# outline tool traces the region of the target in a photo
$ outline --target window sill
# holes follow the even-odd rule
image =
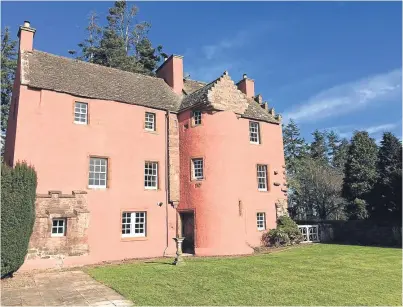
[[[158,188],[144,188],[144,191],[160,191],[160,189]]]
[[[103,187],[91,186],[86,187],[91,190],[106,190],[107,188],[108,187]]]
[[[125,242],[136,241],[144,241],[148,240],[148,237],[121,237],[121,241]]]
[[[251,142],[250,143],[250,144],[255,145],[261,145],[261,143]]]
[[[74,124],[83,126],[87,126],[88,124],[89,123],[78,122],[74,122]]]
[[[144,132],[156,135],[160,134],[158,132],[154,130],[150,130],[144,129]]]

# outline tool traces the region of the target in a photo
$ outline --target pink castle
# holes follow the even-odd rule
[[[184,237],[183,251],[200,256],[250,254],[255,246],[259,246],[263,232],[276,226],[276,218],[285,211],[286,195],[281,119],[254,91],[254,81],[245,75],[236,85],[226,72],[208,84],[183,78],[183,56],[171,55],[158,69],[155,77],[132,73],[46,53],[33,49],[35,30],[26,21],[19,31],[19,54],[9,118],[4,160],[9,166],[24,160],[36,168],[38,179],[35,226],[23,269],[45,267],[78,265],[131,258],[141,258],[174,255],[176,248],[173,238]]]

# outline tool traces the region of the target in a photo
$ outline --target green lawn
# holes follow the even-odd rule
[[[88,272],[91,276],[114,289],[138,305],[248,305],[368,305],[402,305],[402,253],[401,249],[321,244],[299,247],[272,254],[265,254],[234,258],[185,258],[186,265],[181,267],[172,266],[170,259],[136,263],[89,268]]]

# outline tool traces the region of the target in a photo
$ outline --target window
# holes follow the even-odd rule
[[[62,218],[57,218],[59,219],[53,219],[52,222],[52,227],[51,236],[58,237],[65,236],[66,224],[66,219]]]
[[[266,229],[266,223],[265,214],[264,212],[260,212],[258,213],[257,214],[257,228],[260,232],[261,231]]]
[[[250,143],[259,144],[260,144],[260,137],[259,124],[258,122],[254,122],[250,121],[249,123],[250,139]]]
[[[89,188],[106,188],[107,178],[107,159],[105,158],[96,158],[92,157],[90,158],[89,179]]]
[[[122,215],[122,237],[145,237],[146,235],[146,212],[123,212]]]
[[[203,159],[199,158],[195,159],[192,159],[192,179],[195,180],[201,180],[204,178],[203,171]]]
[[[195,111],[193,111],[193,124],[196,125],[200,125],[202,121],[201,116],[202,115],[201,111],[197,110]]]
[[[86,103],[79,102],[75,102],[74,115],[74,123],[78,124],[82,124],[86,125],[88,122],[88,104]]]
[[[258,190],[261,191],[267,191],[267,165],[257,165],[257,172],[258,186]]]
[[[157,189],[158,187],[158,163],[156,162],[145,162],[144,184],[146,190],[147,189]]]
[[[145,130],[150,131],[155,131],[155,115],[154,113],[146,112],[145,115]]]

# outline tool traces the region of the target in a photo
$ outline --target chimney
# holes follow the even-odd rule
[[[237,85],[238,89],[242,92],[249,98],[253,98],[255,94],[254,93],[254,80],[248,78],[246,74],[243,74],[243,79],[237,83]]]
[[[19,51],[32,51],[33,49],[33,40],[36,30],[30,26],[30,22],[25,20],[23,25],[19,27],[18,38],[19,36]]]
[[[182,94],[183,86],[183,56],[176,55],[172,55],[164,61],[164,62],[156,71],[157,77],[163,78],[166,83],[171,87],[176,94]]]

